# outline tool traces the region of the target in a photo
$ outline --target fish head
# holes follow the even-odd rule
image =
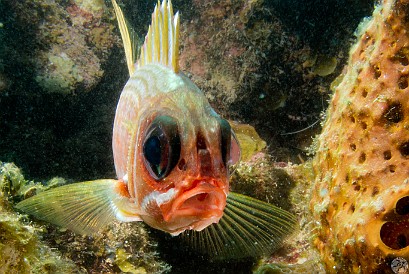
[[[229,167],[240,159],[240,150],[238,142],[228,122],[215,113],[202,94],[183,92],[179,94],[175,92],[170,100],[161,100],[156,111],[148,111],[141,124],[135,158],[135,179],[141,208],[144,213],[141,217],[145,222],[152,226],[175,235],[190,229],[199,231],[213,223],[217,223],[222,216],[226,205],[226,198],[229,191]]]

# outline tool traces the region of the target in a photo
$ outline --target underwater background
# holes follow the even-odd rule
[[[120,93],[129,76],[111,1],[95,0],[74,0],[10,1],[0,0],[0,273],[233,273],[393,273],[392,262],[398,255],[409,261],[406,239],[409,235],[407,216],[409,206],[406,167],[409,154],[409,136],[406,123],[407,65],[409,54],[406,33],[409,10],[407,1],[334,0],[330,1],[304,0],[224,0],[220,1],[176,0],[171,3],[181,16],[180,68],[204,92],[210,103],[221,116],[237,123],[235,128],[243,149],[242,162],[232,177],[233,190],[272,203],[297,214],[301,228],[275,254],[263,259],[253,258],[223,261],[211,260],[189,248],[179,239],[154,230],[140,223],[114,223],[97,238],[85,237],[40,221],[33,221],[12,209],[15,203],[38,192],[67,183],[104,178],[115,178],[111,144],[113,119]],[[141,42],[147,30],[156,1],[140,0],[118,2]],[[341,225],[338,220],[354,219]],[[371,229],[375,231],[372,236],[364,233]],[[386,144],[377,145],[381,138]],[[358,231],[351,236],[347,231]]]

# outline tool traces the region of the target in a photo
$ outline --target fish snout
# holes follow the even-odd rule
[[[187,188],[181,190],[179,196],[173,202],[171,209],[168,214],[164,214],[164,221],[175,221],[179,218],[184,218],[192,220],[191,228],[189,229],[200,230],[211,224],[219,221],[223,214],[224,209],[226,205],[226,195],[224,188],[220,187],[221,183],[214,180],[196,180]]]
[[[214,209],[219,208],[223,211],[225,203],[226,195],[223,190],[219,187],[217,183],[211,182],[200,181],[191,188],[183,192],[180,198],[176,200],[174,205],[176,209],[183,209],[191,207],[204,210],[209,209]]]

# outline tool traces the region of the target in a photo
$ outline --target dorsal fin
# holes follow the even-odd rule
[[[130,76],[134,73],[135,69],[135,57],[136,55],[134,49],[135,49],[134,45],[135,41],[132,38],[123,14],[121,9],[117,3],[116,4],[116,0],[112,0],[112,2],[115,12],[122,39],[125,52],[128,69]]]
[[[136,63],[138,68],[148,64],[160,64],[168,67],[176,73],[179,71],[179,66],[178,62],[179,56],[179,30],[180,24],[178,11],[174,16],[171,1],[163,0],[162,5],[158,2],[152,15],[152,21],[147,34],[145,37],[145,41],[141,48],[139,59]],[[122,12],[115,0],[112,0],[119,26],[124,46],[128,68],[130,75],[134,74],[135,68],[134,61],[133,43]]]

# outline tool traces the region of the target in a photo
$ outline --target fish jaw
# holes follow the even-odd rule
[[[197,179],[190,183],[188,188],[179,187],[174,199],[168,203],[164,203],[158,206],[161,210],[164,221],[174,226],[172,234],[172,235],[176,235],[186,230],[194,230],[199,231],[214,223],[217,223],[223,215],[223,212],[226,205],[226,199],[227,195],[224,188],[219,187],[223,184],[217,182],[215,179]],[[178,228],[174,227],[179,226]]]
[[[223,212],[226,205],[226,201],[227,193],[223,183],[211,178],[204,179],[196,179],[190,182],[184,181],[177,186],[161,193],[154,191],[147,196],[142,204],[142,208],[148,215],[141,215],[145,222],[152,226],[169,233],[175,236],[186,230],[191,230],[200,231],[212,224],[218,222],[223,215]],[[150,212],[155,209],[156,213]],[[152,207],[153,203],[157,206]],[[152,218],[155,214],[156,218]]]

